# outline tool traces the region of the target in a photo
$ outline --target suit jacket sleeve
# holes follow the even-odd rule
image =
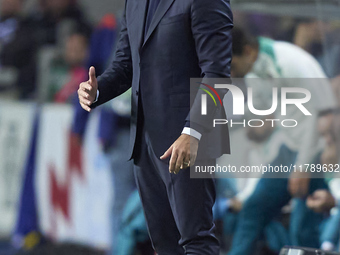
[[[121,29],[117,46],[114,59],[110,65],[101,76],[98,77],[98,85],[99,95],[98,99],[95,103],[91,105],[91,108],[94,108],[120,95],[126,91],[131,87],[132,79],[132,62],[130,46],[126,22],[126,11],[124,11],[124,15],[121,22]]]
[[[191,20],[192,32],[195,42],[200,67],[202,71],[203,83],[205,83],[205,79],[210,78],[230,78],[230,69],[232,49],[232,45],[231,30],[233,26],[233,19],[229,0],[216,0],[212,1],[204,0],[194,0],[192,4],[191,13]],[[189,114],[186,119],[186,126],[189,126],[201,133],[208,131],[212,128],[212,123],[217,109],[211,99],[207,101],[207,116],[201,116],[201,94],[205,92],[199,90],[193,103]],[[216,90],[222,99],[227,92],[225,88]]]

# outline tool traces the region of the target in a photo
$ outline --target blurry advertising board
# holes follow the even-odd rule
[[[67,241],[101,247],[108,247],[110,242],[110,227],[111,191],[112,180],[108,161],[100,150],[97,134],[98,114],[91,114],[84,140],[82,143],[70,132],[73,119],[73,112],[72,107],[56,105],[46,105],[42,108],[40,122],[40,130],[38,138],[37,159],[37,171],[36,178],[38,210],[41,229],[44,234],[57,241]]]
[[[22,185],[24,168],[29,150],[35,111],[35,105],[26,103],[24,104],[14,103],[1,103],[0,106],[0,216],[0,235],[8,237],[13,231],[15,226],[19,203],[20,193]]]

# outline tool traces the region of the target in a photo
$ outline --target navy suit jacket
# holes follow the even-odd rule
[[[226,118],[223,106],[216,107],[211,100],[208,100],[208,113],[205,117],[201,115],[201,101],[200,92],[205,93],[197,87],[197,99],[191,98],[195,91],[190,91],[190,78],[226,78],[230,78],[230,69],[232,45],[231,39],[232,17],[229,0],[161,0],[144,39],[144,26],[147,9],[147,0],[126,0],[124,15],[122,21],[122,26],[114,60],[105,72],[98,79],[99,98],[97,102],[92,105],[93,108],[123,93],[132,86],[132,99],[130,156],[136,149],[136,139],[139,135],[141,124],[145,128],[149,135],[156,156],[162,155],[180,135],[185,126],[193,128],[202,134],[198,156],[206,158],[216,158],[222,154],[229,153],[229,137],[226,125],[214,128],[211,121],[215,118]],[[218,90],[222,97],[228,91]],[[140,114],[141,106],[144,114]]]

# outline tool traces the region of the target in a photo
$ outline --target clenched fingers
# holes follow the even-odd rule
[[[86,82],[84,82],[80,84],[78,91],[78,96],[80,104],[84,110],[88,111],[89,113],[91,110],[91,108],[89,106],[93,103],[94,99],[90,94],[89,92],[92,90],[92,86]]]

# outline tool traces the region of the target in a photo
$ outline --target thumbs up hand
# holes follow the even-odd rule
[[[98,85],[95,73],[95,69],[92,65],[89,70],[89,80],[80,84],[78,91],[79,102],[83,109],[89,112],[92,111],[90,107],[96,98],[97,95]]]

